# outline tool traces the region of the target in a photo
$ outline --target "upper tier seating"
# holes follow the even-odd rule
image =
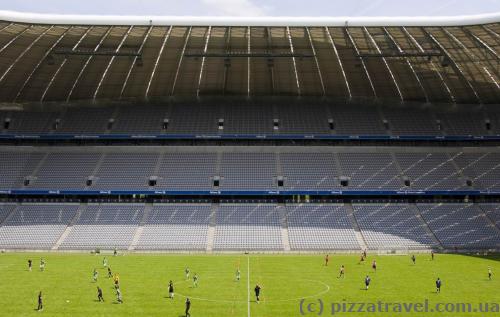
[[[367,190],[373,191],[394,190],[424,190],[428,191],[473,190],[500,191],[500,153],[479,150],[475,153],[433,151],[405,152],[385,149],[373,153],[356,151],[324,152],[311,151],[306,153],[285,151],[281,153],[236,151],[217,148],[210,152],[180,151],[165,152],[160,150],[144,151],[140,148],[127,152],[110,151],[94,149],[88,152],[70,148],[54,151],[47,147],[36,151],[28,149],[0,151],[0,190],[143,190],[196,191],[275,191],[279,190],[308,191]]]
[[[234,101],[236,102],[223,104],[188,102],[158,105],[143,105],[101,106],[89,105],[73,106],[62,109],[51,110],[0,111],[1,129],[3,133],[36,134],[40,133],[67,134],[144,134],[245,135],[335,135],[351,136],[370,135],[415,136],[483,136],[500,133],[500,114],[495,108],[479,109],[442,109],[438,107],[422,107],[412,104],[396,107],[378,104],[344,104],[312,102],[294,103],[287,104],[270,102],[250,103]],[[4,126],[8,118],[9,126]]]

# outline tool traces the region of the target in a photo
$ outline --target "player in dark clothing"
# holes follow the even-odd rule
[[[186,298],[185,307],[185,317],[189,317],[191,316],[189,312],[191,306],[191,302],[189,298]]]
[[[363,263],[365,261],[365,257],[362,255],[364,254],[362,254],[358,263],[359,264]]]
[[[254,292],[255,290],[256,302],[259,303],[260,299],[260,293],[261,287],[257,284],[255,287]]]
[[[439,277],[438,277],[436,281],[436,293],[440,293],[441,287],[442,282],[441,281]]]
[[[411,258],[414,265],[416,264],[416,259],[415,255],[411,255],[413,256]]]
[[[172,281],[170,281],[169,284],[168,289],[169,293],[169,297],[170,299],[174,299],[174,287]]]
[[[112,272],[109,266],[107,268],[108,274],[108,278],[112,278]]]
[[[492,270],[489,266],[488,268],[488,279],[491,280],[492,278]]]
[[[328,266],[329,259],[329,255],[327,254],[325,257],[325,266]]]
[[[365,289],[367,290],[369,289],[370,281],[371,283],[371,278],[367,275],[365,278]]]
[[[435,254],[434,251],[431,251],[431,260],[435,260],[434,259]]]
[[[38,305],[37,310],[39,311],[43,310],[43,303],[42,292],[40,291],[38,295]]]
[[[33,260],[29,259],[28,262],[29,271],[31,272],[32,270],[32,261]]]
[[[97,287],[98,299],[100,303],[101,301],[104,302],[102,290],[100,287]]]
[[[372,268],[374,271],[375,273],[377,269],[377,264],[375,260],[373,260],[372,264]]]

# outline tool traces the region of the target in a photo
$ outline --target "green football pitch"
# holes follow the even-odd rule
[[[186,297],[192,299],[191,315],[203,317],[218,316],[347,316],[499,316],[498,307],[500,300],[500,256],[437,255],[433,262],[428,254],[417,255],[415,266],[409,256],[385,256],[369,254],[366,262],[359,264],[359,256],[345,255],[330,255],[329,266],[324,266],[324,255],[199,255],[133,254],[105,255],[114,274],[119,274],[124,304],[117,303],[112,279],[107,278],[107,271],[103,266],[103,255],[49,253],[0,253],[0,316],[183,316]],[[428,307],[406,312],[404,306],[426,302]],[[36,311],[38,291],[43,292],[44,308],[41,312]],[[175,298],[169,300],[167,286],[170,279],[174,282]],[[255,301],[254,287],[258,284],[262,287],[260,304]],[[103,289],[104,303],[97,302],[97,285]],[[441,293],[436,294],[435,281],[439,277],[443,281]],[[369,290],[365,290],[364,279],[367,274],[372,278]],[[38,270],[41,256],[46,260],[45,272]],[[338,278],[340,264],[346,267],[345,278]],[[194,288],[192,278],[195,272],[199,277],[199,286]],[[99,271],[98,281],[94,282],[91,275],[95,267]],[[338,311],[341,303],[345,310],[356,310],[356,312],[332,312],[332,307]],[[184,272],[186,267],[190,268],[191,278],[187,281]],[[27,260],[33,259],[33,271],[28,271]],[[377,272],[372,271],[371,262],[377,260]],[[238,282],[235,273],[240,266],[241,278]],[[380,302],[382,312],[372,311]],[[488,267],[494,273],[491,281],[488,277]],[[388,303],[392,303],[389,312],[385,312]],[[438,304],[440,312],[431,312]],[[421,309],[428,309],[428,314],[420,313]],[[473,311],[488,308],[490,312]],[[472,312],[458,312],[470,308]],[[363,313],[357,312],[363,304]],[[404,311],[397,314],[399,307]]]

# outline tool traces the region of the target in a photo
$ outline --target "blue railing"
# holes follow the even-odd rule
[[[13,189],[11,190],[0,190],[0,194],[29,196],[36,195],[55,195],[101,196],[116,195],[145,195],[149,196],[158,195],[183,196],[276,196],[305,195],[336,196],[432,196],[478,196],[482,195],[489,196],[495,196],[500,195],[500,191],[464,190],[435,190],[431,191],[419,190],[333,190],[257,190],[239,191],[229,190],[195,190],[189,191],[167,190],[78,190],[26,189]]]

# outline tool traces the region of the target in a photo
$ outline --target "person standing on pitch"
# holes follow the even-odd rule
[[[261,287],[257,284],[255,287],[254,292],[255,290],[256,302],[259,303],[260,301],[260,295]]]
[[[241,273],[239,268],[238,266],[236,273],[236,280],[239,281],[240,281],[241,275]]]
[[[345,278],[345,269],[344,265],[341,265],[339,273],[339,276],[336,278]]]
[[[117,288],[116,290],[117,302],[121,304],[123,303],[122,296],[120,288]]]
[[[198,282],[199,278],[196,272],[193,277],[193,287],[198,287]]]
[[[169,297],[170,299],[174,299],[174,288],[173,283],[170,279],[168,289],[169,293]]]
[[[328,266],[329,259],[329,255],[327,254],[326,253],[325,260],[325,266]]]
[[[371,278],[367,275],[365,278],[365,290],[368,290],[369,289],[370,281],[371,283]]]
[[[30,258],[28,261],[28,266],[30,273],[32,270],[32,261]]]
[[[415,255],[411,255],[413,256],[411,258],[414,265],[416,264],[416,259]]]
[[[97,286],[98,300],[100,302],[104,302],[102,290],[99,286]]]
[[[435,283],[436,283],[436,293],[440,293],[442,282],[439,277],[438,277]]]
[[[43,272],[45,268],[45,261],[42,257],[40,260],[40,264],[39,268],[40,266],[40,271],[41,271]]]
[[[38,304],[37,311],[42,311],[43,309],[43,304],[42,291],[40,291],[38,295]]]
[[[191,316],[189,310],[190,312],[191,302],[189,298],[186,298],[185,307],[185,317],[189,317]]]

